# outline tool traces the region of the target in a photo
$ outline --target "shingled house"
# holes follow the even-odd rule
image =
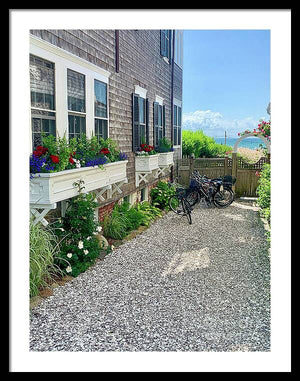
[[[41,142],[41,132],[72,138],[84,133],[88,136],[95,135],[116,140],[122,152],[126,153],[128,157],[126,179],[118,188],[117,193],[102,188],[100,200],[102,207],[98,210],[100,219],[111,210],[115,202],[123,198],[132,203],[149,198],[149,190],[161,179],[172,178],[173,167],[169,166],[167,171],[160,170],[146,175],[136,169],[135,155],[142,139],[156,147],[160,137],[164,136],[172,141],[174,149],[174,162],[181,157],[182,66],[183,31],[177,30],[30,30],[31,135],[31,150]],[[70,94],[76,100],[70,105],[68,101]]]

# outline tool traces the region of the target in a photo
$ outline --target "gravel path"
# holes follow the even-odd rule
[[[54,293],[31,311],[30,351],[221,351],[270,351],[270,270],[263,225],[259,219],[257,211],[247,203],[234,202],[230,207],[224,209],[210,208],[200,204],[192,211],[193,225],[188,225],[187,219],[170,212],[154,223],[140,235],[124,244],[72,281],[54,289]]]

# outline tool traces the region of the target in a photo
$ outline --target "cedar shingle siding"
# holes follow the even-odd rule
[[[153,104],[156,95],[164,98],[165,112],[166,137],[171,140],[171,83],[172,65],[165,62],[160,53],[160,30],[119,30],[119,72],[116,72],[116,59],[115,30],[30,30],[31,34],[86,60],[110,72],[109,85],[109,136],[118,142],[120,149],[130,157],[127,167],[128,184],[123,186],[123,196],[135,190],[135,173],[134,154],[132,150],[132,95],[137,84],[147,90],[147,97],[149,101],[149,143],[153,145]],[[180,100],[182,99],[182,71],[175,63],[174,68],[174,97]]]

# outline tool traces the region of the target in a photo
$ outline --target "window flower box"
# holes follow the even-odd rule
[[[126,166],[129,160],[121,160],[123,161],[112,162],[103,165],[103,168],[99,168],[98,166],[77,168],[58,172],[36,174],[35,177],[30,180],[30,204],[52,204],[78,195],[78,188],[73,184],[79,180],[85,181],[83,184],[85,193],[91,191],[101,188],[123,181],[127,181],[126,172]]]
[[[160,167],[172,165],[174,164],[173,155],[174,157],[174,151],[170,151],[170,152],[159,153],[158,156],[158,164]]]
[[[146,155],[136,156],[135,159],[135,168],[137,172],[150,172],[158,168],[159,168],[158,161],[158,154],[154,154],[156,155]]]

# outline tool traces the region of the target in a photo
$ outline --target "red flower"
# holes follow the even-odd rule
[[[109,148],[103,148],[100,150],[100,154],[101,153],[105,155],[110,153],[111,152],[107,149]]]
[[[44,154],[48,151],[48,148],[41,146],[37,146],[35,151],[32,153],[36,156],[39,157]]]
[[[50,157],[53,163],[57,164],[58,162],[59,164],[59,157],[54,155],[50,155]]]
[[[43,154],[41,153],[43,152],[37,150],[33,151],[33,155],[37,157],[39,157]]]
[[[74,164],[74,161],[72,157],[70,155],[69,162],[72,164]]]

